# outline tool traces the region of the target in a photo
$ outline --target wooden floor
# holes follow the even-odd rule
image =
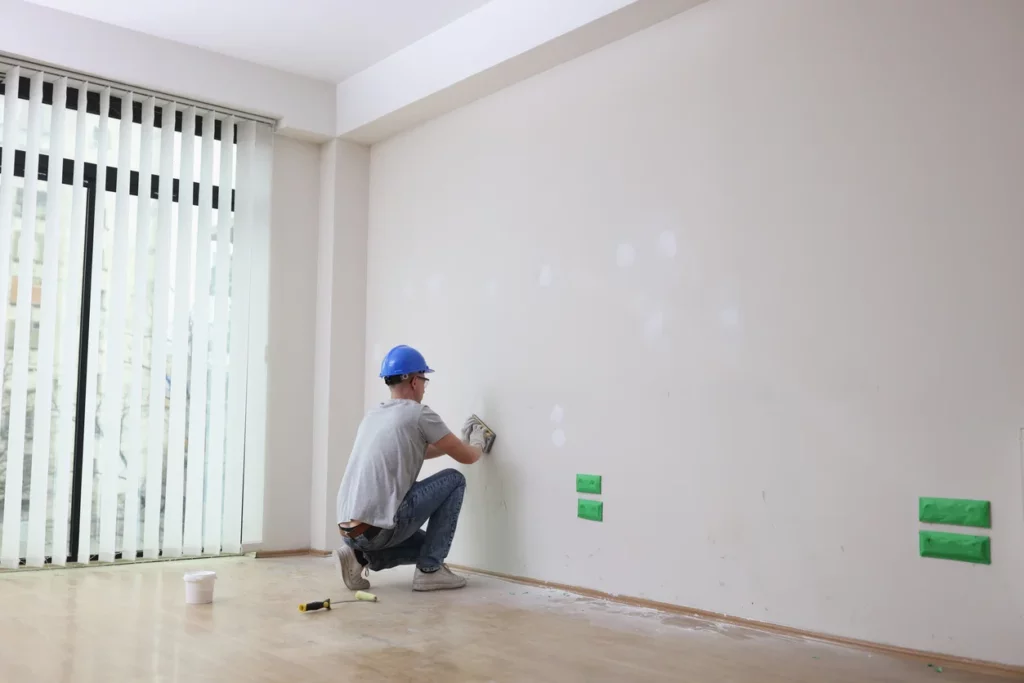
[[[358,602],[340,605],[330,612],[298,613],[297,603],[326,597],[349,598],[329,558],[258,559],[238,558],[100,568],[10,573],[0,576],[0,681],[97,682],[301,681],[305,683],[353,681],[566,681],[787,682],[867,683],[882,681],[982,682],[1008,679],[945,668],[941,675],[925,663],[635,608],[473,575],[466,590],[420,595],[410,591],[411,571],[395,570],[371,576],[379,603]],[[183,571],[202,568],[219,572],[214,605],[185,606]]]

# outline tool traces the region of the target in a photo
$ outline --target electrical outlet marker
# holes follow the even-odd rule
[[[600,475],[580,474],[576,474],[576,491],[579,493],[602,494],[602,478]]]
[[[603,502],[584,499],[578,499],[578,517],[584,519],[600,522],[603,522]]]

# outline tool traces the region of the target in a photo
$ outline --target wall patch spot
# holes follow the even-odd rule
[[[659,253],[668,258],[674,258],[677,252],[677,245],[675,236],[672,231],[664,230],[666,231],[661,232],[658,239],[658,247]]]
[[[616,262],[619,268],[627,268],[633,265],[635,258],[635,249],[630,243],[623,243],[618,246],[616,253]]]
[[[429,277],[427,282],[428,290],[432,293],[436,293],[440,291],[442,287],[444,278],[442,274],[436,273]]]
[[[555,429],[552,433],[551,438],[552,442],[555,446],[560,448],[564,446],[566,442],[566,437],[565,432],[561,429]]]
[[[494,297],[497,291],[497,281],[492,278],[487,283],[485,287],[485,293],[489,296]]]
[[[552,284],[553,276],[551,265],[544,265],[541,269],[538,278],[538,284],[542,287],[548,287]]]
[[[384,352],[382,345],[376,342],[373,346],[372,354],[373,352],[373,358],[376,363],[379,363],[383,360]]]
[[[550,414],[550,419],[552,423],[559,424],[562,422],[564,415],[563,409],[560,405],[556,404],[553,408]]]
[[[738,327],[740,323],[740,316],[739,312],[736,308],[731,307],[720,310],[719,314],[719,320],[722,325],[726,327]]]
[[[664,326],[664,314],[660,311],[656,311],[648,316],[644,326],[644,334],[649,339],[654,339],[659,337],[662,335]]]

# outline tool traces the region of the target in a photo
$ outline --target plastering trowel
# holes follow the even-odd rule
[[[470,421],[474,424],[479,424],[484,429],[485,435],[485,443],[482,451],[485,453],[489,453],[496,438],[495,432],[475,414],[474,414],[470,416]]]

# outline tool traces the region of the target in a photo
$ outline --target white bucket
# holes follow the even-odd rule
[[[216,573],[212,571],[195,571],[184,574],[186,603],[189,604],[207,604],[213,602],[213,596]]]

